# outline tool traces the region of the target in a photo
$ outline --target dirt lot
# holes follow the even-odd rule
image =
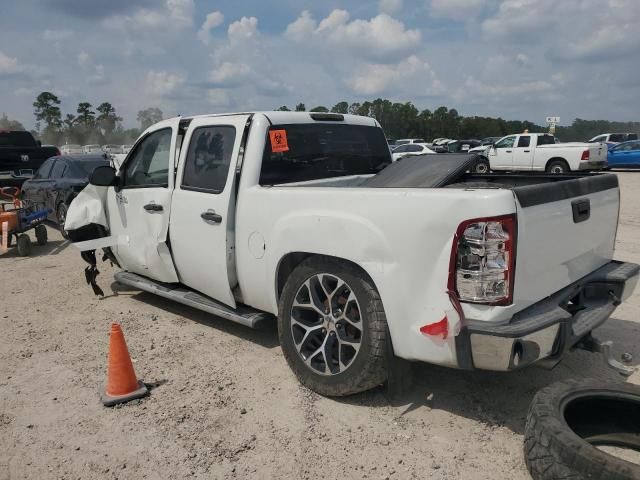
[[[98,280],[108,296],[97,300],[82,278],[84,265],[77,251],[50,227],[51,242],[45,247],[35,247],[31,258],[21,258],[12,250],[0,259],[0,480],[27,478],[101,479],[228,478],[345,478],[528,479],[522,453],[522,437],[527,406],[536,390],[554,381],[585,376],[621,381],[617,374],[604,367],[600,357],[584,352],[573,352],[553,372],[533,367],[523,372],[507,374],[457,371],[425,365],[418,366],[415,387],[391,403],[382,389],[341,400],[322,398],[299,386],[282,357],[274,325],[257,332],[141,292],[111,292],[113,269],[104,266]],[[154,386],[150,396],[138,403],[107,409],[97,399],[105,377],[109,324],[115,320],[122,324],[138,376]],[[617,259],[640,262],[640,173],[621,173],[622,207],[616,254]],[[640,290],[600,330],[600,336],[615,340],[617,352],[630,351],[640,361]],[[638,372],[629,381],[640,384]]]

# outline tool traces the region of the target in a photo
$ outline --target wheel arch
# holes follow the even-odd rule
[[[549,168],[550,164],[557,161],[563,162],[566,166],[569,172],[571,170],[568,161],[563,157],[553,157],[549,159],[545,165],[545,171]]]
[[[277,264],[275,278],[275,287],[276,301],[279,302],[284,287],[289,277],[298,265],[310,258],[323,258],[344,263],[350,265],[358,270],[375,286],[375,282],[372,277],[363,266],[352,260],[346,258],[323,254],[299,251],[294,252],[290,252],[281,257]]]

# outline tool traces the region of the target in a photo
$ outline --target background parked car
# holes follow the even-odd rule
[[[453,140],[447,143],[446,147],[448,153],[466,153],[471,149],[477,147],[481,145],[481,141],[474,139],[469,139],[467,140]]]
[[[75,144],[66,144],[61,146],[59,150],[60,150],[61,155],[68,155],[83,154],[83,148],[81,145]]]
[[[393,142],[392,141],[392,146],[396,147],[402,145],[410,144],[419,143],[423,144],[426,143],[424,139],[420,138],[408,138],[406,139],[398,139]]]
[[[124,153],[122,145],[115,145],[110,144],[102,146],[102,150],[106,153],[113,154],[120,154]]]
[[[494,144],[495,143],[503,137],[485,137],[479,142],[481,142],[481,146],[490,145]]]
[[[401,145],[395,148],[392,153],[392,160],[396,161],[401,158],[406,156],[417,155],[432,154],[437,153],[432,150],[424,143],[420,144],[415,143],[409,144]]]
[[[44,162],[48,158],[60,153],[57,147],[53,146],[42,146],[40,141],[36,141],[31,133],[26,131],[22,131],[0,130],[0,187],[5,186],[20,186],[27,179],[31,177],[34,173]]]
[[[596,136],[589,140],[588,143],[619,143],[634,140],[638,140],[638,134],[634,133],[609,133]]]
[[[609,168],[636,168],[640,167],[640,141],[636,140],[621,143],[610,147],[608,153],[608,164]]]
[[[123,149],[122,153],[124,154],[128,154],[132,148],[134,146],[132,145],[122,145],[122,149]]]
[[[26,206],[38,209],[50,208],[52,212],[48,219],[55,221],[62,226],[66,217],[66,213],[69,205],[73,199],[88,183],[89,176],[96,167],[109,164],[108,158],[104,155],[75,155],[73,156],[57,156],[49,158],[38,170],[32,179],[25,181],[22,187],[24,201]]]
[[[89,144],[91,145],[87,145],[83,146],[83,153],[86,154],[98,154],[103,153],[103,150],[101,146],[96,144]]]

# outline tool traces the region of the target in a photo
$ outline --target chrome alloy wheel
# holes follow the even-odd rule
[[[313,371],[322,375],[336,375],[346,370],[354,361],[359,351],[363,334],[363,328],[359,303],[353,291],[345,281],[335,275],[319,273],[306,280],[297,291],[290,313],[291,330],[296,350],[307,366]]]

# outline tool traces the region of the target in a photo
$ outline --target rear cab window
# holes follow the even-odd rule
[[[369,175],[376,174],[391,163],[391,157],[382,128],[361,125],[328,123],[315,123],[313,124],[291,124],[271,126],[267,135],[260,176],[260,185],[267,186],[355,175]]]
[[[556,138],[551,135],[539,135],[537,139],[537,145],[551,145],[555,144],[555,139]]]

